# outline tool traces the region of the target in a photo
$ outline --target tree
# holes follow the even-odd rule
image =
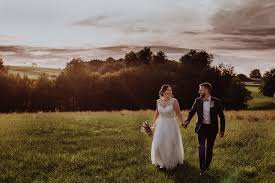
[[[220,81],[218,84],[219,90],[217,91],[217,95],[221,98],[224,103],[225,107],[228,109],[241,109],[247,107],[247,101],[252,98],[251,97],[251,92],[246,89],[245,85],[235,73],[234,71],[234,67],[230,65],[219,64],[221,65],[217,66],[221,73],[219,77],[218,77]]]
[[[187,69],[193,69],[191,68],[202,69],[208,67],[210,67],[210,65],[213,61],[213,55],[211,54],[206,53],[208,52],[202,51],[190,50],[189,52],[180,58],[180,62],[182,63],[184,67],[187,67]]]
[[[145,64],[150,64],[150,63],[152,59],[153,52],[152,52],[150,47],[145,47],[137,53],[138,59],[140,63]]]
[[[176,83],[176,92],[180,94],[185,101],[181,105],[185,107],[190,108],[192,103],[197,96],[198,98],[197,92],[198,88],[198,84],[205,82],[210,82],[213,86],[213,95],[216,96],[224,101],[224,104],[227,109],[240,109],[246,107],[246,103],[250,96],[251,95],[244,85],[236,76],[234,72],[234,67],[227,65],[220,64],[220,65],[214,67],[210,65],[213,60],[213,56],[203,51],[198,52],[194,50],[192,50],[189,52],[180,59],[181,65],[180,73],[176,75],[180,78]]]
[[[16,74],[18,75],[14,78],[16,82],[14,91],[14,95],[13,100],[16,105],[15,106],[14,110],[17,111],[26,111],[30,110],[31,98],[32,91],[33,87],[32,88],[33,81],[30,79],[25,75],[23,77],[18,74]]]
[[[272,97],[274,96],[275,88],[275,68],[269,71],[265,72],[265,73],[262,78],[261,81],[260,91],[264,94],[263,95],[267,96]]]
[[[54,86],[54,82],[50,80],[46,74],[44,73],[40,75],[40,76],[36,82],[31,95],[32,109],[34,110],[38,110],[49,111],[54,110],[56,101],[55,98],[55,94],[53,91]]]
[[[85,68],[85,64],[84,66],[85,62],[81,59],[83,58],[79,57],[77,58],[73,58],[70,62],[66,64],[66,69],[69,70],[75,70],[77,72],[83,70]]]
[[[116,60],[114,58],[110,57],[109,56],[106,60],[106,62],[115,62]]]
[[[5,69],[4,63],[2,58],[0,58],[0,71],[6,72],[6,67]]]
[[[251,79],[252,78],[257,78],[257,79],[261,78],[261,74],[259,69],[255,69],[251,71],[249,75]]]
[[[138,57],[136,53],[132,51],[128,53],[126,53],[124,58],[127,65],[134,65],[138,64]]]
[[[156,54],[154,54],[152,59],[153,63],[165,63],[166,61],[167,56],[166,55],[163,51],[161,51],[157,52]]]

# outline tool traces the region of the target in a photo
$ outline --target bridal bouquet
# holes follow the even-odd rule
[[[152,135],[152,131],[150,126],[146,120],[144,123],[143,121],[141,128],[141,132],[146,133],[148,135]]]

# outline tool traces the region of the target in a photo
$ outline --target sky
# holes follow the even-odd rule
[[[162,50],[166,52],[169,58],[177,60],[190,49],[206,50],[214,55],[214,64],[224,63],[234,66],[237,72],[248,74],[253,68],[259,68],[263,72],[275,67],[275,0],[191,0],[99,0],[0,0],[0,55],[6,65],[17,65],[28,66],[35,62],[42,67],[63,68],[70,59],[80,56],[84,59],[100,58],[104,59],[110,56],[117,58],[123,57],[125,53],[131,50],[138,50],[144,46],[151,46],[154,51]]]

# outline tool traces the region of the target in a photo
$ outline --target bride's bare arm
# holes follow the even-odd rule
[[[176,113],[177,117],[181,123],[183,122],[183,118],[181,112],[179,104],[176,98],[173,104],[174,108],[174,109]]]
[[[158,118],[159,114],[159,112],[157,108],[154,115],[153,123],[152,127],[155,127],[156,125],[156,119]]]

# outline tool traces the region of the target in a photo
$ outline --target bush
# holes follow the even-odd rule
[[[271,70],[266,72],[262,78],[261,83],[260,90],[263,94],[263,95],[271,97],[274,97],[275,91],[275,69],[271,69]]]

